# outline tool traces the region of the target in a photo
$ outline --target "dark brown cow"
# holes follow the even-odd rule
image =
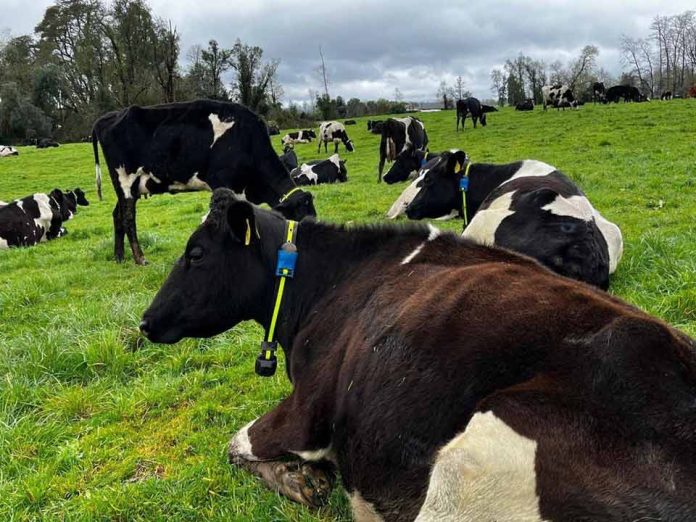
[[[577,282],[557,276],[529,258],[503,250],[480,246],[429,226],[344,228],[305,220],[299,224],[295,242],[299,256],[284,297],[276,337],[285,350],[293,392],[274,409],[244,426],[229,445],[230,461],[261,476],[270,487],[299,502],[316,506],[330,489],[330,465],[339,470],[357,520],[483,521],[490,520],[696,520],[696,345],[687,336],[614,297]],[[140,329],[153,341],[173,343],[186,336],[209,337],[251,318],[268,329],[274,300],[276,251],[286,240],[286,221],[279,215],[256,209],[223,188],[214,192],[209,217],[190,238],[185,251],[145,315]]]

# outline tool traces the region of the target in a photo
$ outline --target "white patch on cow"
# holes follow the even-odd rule
[[[328,158],[328,161],[332,162],[337,168],[340,172],[340,157],[338,153],[334,154]]]
[[[207,219],[210,213],[210,211],[209,211],[202,217],[201,222],[202,223],[204,223]]]
[[[592,221],[594,214],[594,209],[588,200],[583,196],[578,195],[565,198],[558,194],[554,200],[541,208],[556,215],[573,217],[585,221]]]
[[[208,184],[198,178],[198,173],[194,173],[192,177],[185,183],[183,183],[176,181],[172,184],[169,185],[169,191],[200,191],[205,190],[210,191],[212,190]]]
[[[9,248],[8,242],[4,239],[0,237],[0,249],[5,249]]]
[[[26,215],[26,211],[23,207],[23,201],[21,200],[16,200],[17,207],[20,208]]]
[[[623,254],[623,240],[621,231],[619,227],[613,223],[607,220],[597,211],[593,208],[595,222],[607,244],[609,256],[609,275],[614,273]]]
[[[383,522],[383,518],[379,515],[373,505],[365,500],[361,495],[359,491],[356,490],[348,495],[352,511],[353,519],[357,522]]]
[[[441,234],[441,230],[434,226],[430,224],[428,224],[429,234],[427,241],[432,241],[436,238]]]
[[[418,177],[408,186],[406,188],[392,205],[387,213],[386,217],[389,219],[395,219],[399,216],[405,213],[405,211],[408,206],[415,198],[421,190],[417,185],[423,178],[429,169],[424,169]]]
[[[0,201],[0,206],[5,206],[9,203],[3,202],[5,201]]]
[[[318,174],[313,171],[312,169],[314,165],[309,165],[304,163],[299,166],[300,172],[295,178],[298,178],[303,175],[309,180],[310,184],[318,184]]]
[[[51,198],[47,195],[43,193],[33,194],[33,198],[37,204],[38,208],[39,216],[34,218],[34,222],[37,228],[41,228],[41,232],[37,239],[39,241],[47,241],[47,231],[49,230],[53,216],[53,211],[50,205]]]
[[[334,461],[333,452],[331,446],[329,447],[317,450],[301,451],[290,451],[306,461],[312,461],[314,462],[324,460]]]
[[[428,224],[429,234],[425,241],[420,244],[410,253],[402,260],[401,265],[409,264],[422,250],[427,243],[428,242],[432,241],[440,235],[441,231],[437,228],[430,224]]]
[[[469,422],[464,432],[457,436],[438,452],[431,474],[427,495],[416,522],[445,522],[486,520],[491,521],[542,521],[536,489],[536,477],[535,466],[537,443],[517,433],[491,412],[475,414]]]
[[[213,140],[210,146],[211,149],[217,140],[226,132],[234,126],[235,122],[233,121],[226,122],[221,120],[217,114],[211,113],[208,118],[211,122],[213,133]]]
[[[141,166],[136,173],[139,175],[139,184],[138,188],[139,194],[151,194],[147,187],[147,181],[151,179],[155,181],[156,183],[161,184],[161,180],[152,174],[150,173],[146,173]]]
[[[259,459],[253,454],[251,442],[248,433],[249,428],[258,420],[256,419],[247,424],[237,432],[229,444],[229,453],[244,460],[251,461],[258,461]]]
[[[128,174],[125,169],[125,165],[120,167],[116,168],[116,170],[118,177],[119,183],[126,199],[132,198],[132,186],[140,174],[136,173]]]
[[[473,218],[462,234],[463,237],[484,245],[494,245],[495,233],[503,220],[514,213],[510,208],[514,191],[503,194],[494,200],[488,208],[478,211]]]
[[[396,156],[403,151],[407,146],[412,145],[409,135],[408,131],[410,126],[415,120],[411,117],[407,117],[403,118],[395,118],[395,120],[400,122],[404,124],[405,138],[404,145],[401,150],[396,152]]]
[[[441,220],[441,221],[453,219],[459,217],[459,211],[455,209],[454,209],[450,211],[450,213],[433,219],[437,220]]]
[[[524,177],[543,176],[547,175],[557,170],[556,168],[543,162],[536,160],[524,160],[518,171],[509,179],[501,184],[502,185],[515,179]]]

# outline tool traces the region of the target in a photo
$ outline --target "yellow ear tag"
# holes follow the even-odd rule
[[[455,165],[454,173],[456,174],[456,173],[460,172],[462,167],[460,163],[457,161]]]
[[[246,227],[245,242],[245,246],[249,246],[251,241],[251,229],[250,224],[248,219],[246,219]]]

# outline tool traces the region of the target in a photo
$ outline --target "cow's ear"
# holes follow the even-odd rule
[[[458,176],[465,165],[467,158],[466,152],[460,150],[456,150],[458,151],[452,152],[448,160],[447,168],[447,172],[454,175]]]
[[[227,212],[227,218],[230,229],[234,237],[247,247],[258,238],[258,233],[256,228],[255,217],[253,207],[249,202],[236,200],[229,205]]]

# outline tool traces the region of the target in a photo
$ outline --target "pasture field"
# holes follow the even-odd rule
[[[208,207],[209,193],[156,196],[138,203],[140,240],[150,264],[145,267],[114,263],[111,212],[116,199],[105,171],[105,201],[99,202],[95,195],[93,158],[90,144],[69,144],[56,149],[21,148],[19,157],[0,159],[0,199],[6,200],[56,188],[83,187],[92,203],[67,224],[68,236],[31,248],[0,251],[0,520],[350,520],[349,508],[338,488],[328,506],[315,514],[267,490],[257,479],[226,464],[226,443],[232,434],[249,421],[272,408],[291,388],[282,368],[272,379],[256,378],[253,367],[263,332],[254,324],[243,324],[214,339],[184,341],[172,346],[151,344],[138,336],[138,321]],[[581,107],[578,111],[517,113],[509,107],[489,116],[489,126],[455,134],[455,112],[423,113],[432,151],[460,147],[475,161],[504,162],[532,158],[552,163],[579,183],[599,211],[622,228],[626,248],[610,291],[696,337],[696,99],[675,101]],[[364,117],[347,129],[357,148],[354,154],[340,153],[347,160],[349,183],[313,189],[320,218],[325,221],[359,223],[379,221],[405,185],[376,184],[379,137],[367,133]],[[327,156],[313,143],[295,147],[301,161]],[[440,227],[459,231],[461,220],[435,223]],[[280,152],[280,135],[272,141]]]

